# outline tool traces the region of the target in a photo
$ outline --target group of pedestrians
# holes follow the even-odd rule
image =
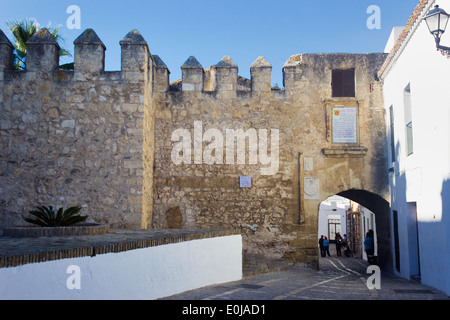
[[[352,256],[352,254],[348,244],[347,236],[345,233],[343,237],[339,234],[341,233],[336,233],[335,237],[336,253],[337,256],[342,256],[342,248],[346,256]],[[366,234],[364,241],[364,249],[367,255],[368,260],[373,259],[374,253],[374,234],[373,230],[369,230]],[[330,243],[326,236],[321,235],[319,240],[319,244],[321,255],[321,257],[331,256],[329,251],[329,247]]]
[[[336,252],[337,256],[342,256],[342,251],[341,253],[342,248],[346,249],[347,241],[347,237],[345,233],[343,238],[340,234],[341,233],[336,233],[335,240],[336,248]],[[331,256],[329,250],[329,241],[327,237],[322,235],[321,236],[319,240],[319,244],[321,255],[321,257]]]

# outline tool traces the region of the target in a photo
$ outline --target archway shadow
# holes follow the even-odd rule
[[[373,212],[375,215],[377,237],[378,257],[378,265],[385,271],[392,271],[392,253],[391,230],[390,207],[389,202],[378,195],[365,190],[353,189],[352,189],[338,193],[338,195],[346,198],[358,203]]]

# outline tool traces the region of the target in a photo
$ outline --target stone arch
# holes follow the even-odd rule
[[[359,189],[350,189],[348,190],[337,193],[337,195],[341,196],[356,202],[367,208],[375,214],[375,219],[377,227],[378,258],[378,265],[384,269],[392,270],[392,255],[391,228],[390,209],[390,205],[388,201],[382,197],[372,192]]]

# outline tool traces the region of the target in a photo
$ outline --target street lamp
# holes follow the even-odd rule
[[[450,47],[441,46],[440,43],[441,37],[445,30],[450,17],[450,15],[446,13],[443,9],[439,8],[439,5],[436,5],[433,9],[428,12],[424,19],[426,23],[431,34],[435,37],[436,47],[441,53],[449,58],[450,56]]]

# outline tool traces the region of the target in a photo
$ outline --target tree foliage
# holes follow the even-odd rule
[[[38,23],[34,20],[25,20],[19,21],[15,20],[7,23],[8,27],[13,35],[15,41],[13,45],[14,45],[15,49],[14,69],[19,70],[25,70],[26,68],[27,41],[38,31]],[[60,33],[60,26],[54,27],[53,28],[50,24],[47,28],[52,36],[55,40],[60,46],[65,42]],[[61,48],[60,52],[60,56],[71,56],[71,54],[67,49]]]

